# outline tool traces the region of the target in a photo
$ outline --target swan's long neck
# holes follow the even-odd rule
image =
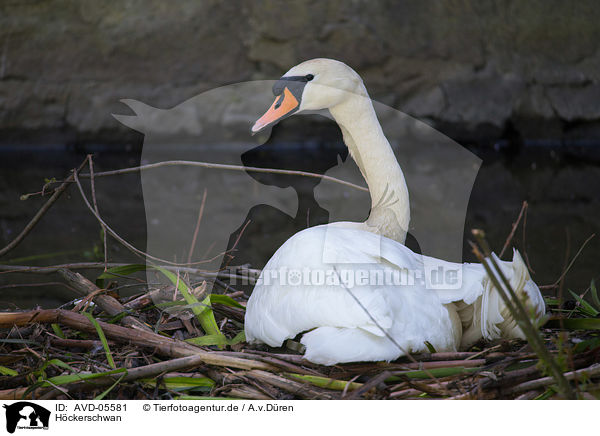
[[[405,240],[410,218],[409,196],[404,175],[398,163],[391,147],[383,132],[365,88],[364,95],[354,94],[341,103],[331,108],[330,112],[342,130],[344,141],[367,183],[370,192],[372,204],[369,218],[365,224],[370,230],[403,243]]]

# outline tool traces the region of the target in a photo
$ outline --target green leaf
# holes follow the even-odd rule
[[[77,370],[71,366],[59,359],[52,359],[48,361],[44,367],[45,369],[48,365],[52,365],[71,371],[76,372]]]
[[[200,388],[211,388],[215,385],[214,381],[207,377],[193,377],[175,376],[173,377],[165,377],[161,379],[149,378],[140,379],[139,381],[143,383],[147,386],[154,387],[164,387],[167,389],[180,390],[184,390]]]
[[[594,338],[588,339],[583,341],[576,344],[574,348],[575,353],[578,353],[583,352],[587,350],[592,350],[597,348],[600,347],[600,337],[596,337]]]
[[[575,293],[573,291],[569,290],[570,294],[576,299],[581,306],[581,312],[582,312],[589,316],[593,317],[597,316],[600,312],[596,310],[586,301],[581,297]]]
[[[217,303],[232,307],[240,308],[245,310],[245,307],[230,297],[225,295],[219,294],[210,294],[210,299],[212,304]]]
[[[81,381],[91,380],[106,376],[121,374],[127,374],[127,370],[123,368],[118,369],[105,372],[85,374],[81,374],[61,375],[50,378],[42,382],[41,386],[44,387],[55,385],[64,385]]]
[[[569,318],[567,319],[562,319],[562,324],[565,329],[580,330],[600,330],[600,318]],[[551,319],[544,327],[551,328],[561,328],[561,319]]]
[[[42,380],[46,378],[45,370],[48,366],[52,365],[66,370],[75,372],[76,370],[72,367],[59,359],[52,359],[43,362],[42,367],[32,372],[39,377],[37,378]]]
[[[591,291],[592,299],[599,311],[600,309],[600,298],[599,298],[597,289],[595,285],[595,281],[592,279],[590,286]]]
[[[246,341],[245,332],[243,331],[241,331],[228,342],[229,345],[234,345]]]
[[[545,400],[551,397],[556,394],[556,391],[551,387],[545,391],[545,392],[534,398],[534,400]]]
[[[430,378],[430,374],[436,377],[444,377],[453,376],[459,374],[464,374],[474,372],[481,370],[481,368],[450,367],[448,368],[432,368],[426,371],[422,370],[409,371],[399,374],[399,376],[392,376],[386,379],[386,381],[403,381],[403,377],[406,377],[416,379],[426,379]]]
[[[104,322],[106,322],[112,324],[116,323],[118,322],[129,314],[126,310],[115,315],[109,319]]]
[[[206,346],[217,345],[221,346],[226,345],[234,345],[241,342],[245,342],[245,335],[243,331],[239,333],[232,339],[228,339],[225,335],[221,334],[217,335],[207,335],[199,337],[186,339],[185,341],[192,344],[202,346]]]
[[[17,376],[18,374],[18,372],[12,369],[2,366],[0,366],[0,375],[13,376]]]
[[[146,270],[146,265],[138,264],[129,264],[131,265],[126,265],[114,267],[109,269],[98,276],[98,279],[106,279],[115,278],[120,276],[127,275],[137,272]]]
[[[56,336],[57,336],[60,338],[65,339],[65,336],[62,330],[59,325],[60,324],[51,324],[51,328],[52,328]]]
[[[104,399],[105,396],[120,383],[127,374],[123,374],[119,379],[114,382],[111,386],[99,395],[94,398],[96,400],[100,400]]]
[[[286,376],[307,382],[319,387],[335,390],[339,390],[343,391],[345,389],[349,391],[357,389],[364,385],[361,383],[351,382],[324,377],[318,376],[308,375],[304,375],[292,373],[288,373]]]
[[[429,352],[432,353],[436,353],[436,350],[434,346],[428,341],[424,341],[424,343],[428,349]]]
[[[228,344],[228,340],[225,335],[221,334],[216,335],[205,335],[200,337],[190,338],[185,340],[186,342],[191,343],[195,345],[201,346],[205,346],[218,345],[222,346]]]
[[[96,319],[92,315],[85,311],[84,314],[90,321],[94,326],[97,332],[102,344],[106,354],[107,360],[111,368],[116,369],[116,365],[115,364],[105,335],[101,327]]]
[[[162,273],[166,277],[176,286],[183,296],[185,300],[190,306],[192,311],[207,335],[222,335],[218,327],[210,304],[211,304],[210,295],[206,296],[202,302],[199,302],[197,298],[191,293],[189,288],[181,277],[178,278],[175,274],[161,267],[155,266],[154,268]]]

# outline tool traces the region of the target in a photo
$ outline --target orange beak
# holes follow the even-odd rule
[[[289,89],[285,87],[282,94],[276,98],[274,102],[265,114],[255,122],[252,128],[252,133],[257,133],[265,127],[278,121],[299,107],[299,102]]]

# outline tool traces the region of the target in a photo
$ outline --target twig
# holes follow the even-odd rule
[[[287,378],[264,371],[260,370],[252,370],[245,373],[244,375],[255,379],[260,382],[270,384],[278,388],[304,399],[335,399],[337,396],[323,389],[316,388],[311,385],[291,380]]]
[[[366,383],[364,385],[353,391],[347,396],[344,398],[351,400],[360,398],[361,396],[382,383],[389,377],[391,376],[391,373],[387,371],[383,371],[371,379]]]
[[[513,224],[510,234],[509,234],[501,251],[500,252],[499,256],[501,259],[505,251],[508,247],[513,238],[517,228],[522,218],[524,213],[527,209],[528,205],[527,201],[523,201],[522,207],[519,214],[517,219]]]
[[[257,389],[249,386],[241,385],[239,386],[230,388],[227,393],[227,396],[238,398],[246,399],[259,400],[269,400],[272,398],[262,393]]]
[[[97,173],[95,177],[103,177],[137,172],[152,169],[171,166],[187,166],[226,170],[248,172],[268,173],[309,177],[322,179],[347,186],[361,191],[368,192],[368,188],[363,187],[346,181],[322,174],[311,173],[303,171],[253,167],[236,165],[212,163],[192,161],[176,160],[171,161],[165,161],[128,168]],[[90,177],[89,173],[80,175],[85,178]]]
[[[552,377],[545,377],[539,379],[527,381],[512,387],[505,391],[506,394],[513,394],[529,390],[537,389],[552,385],[557,381]],[[565,373],[564,376],[567,380],[577,380],[580,376],[584,376],[590,378],[600,375],[600,364],[594,364],[589,367]]]
[[[128,311],[116,299],[108,295],[100,294],[103,291],[79,273],[74,273],[67,269],[60,269],[58,272],[71,286],[77,290],[79,295],[85,297],[96,294],[93,299],[99,307],[109,315],[114,317]],[[150,331],[149,327],[131,315],[127,315],[120,319],[121,323],[129,327]]]
[[[84,202],[87,207],[96,218],[103,227],[120,243],[134,253],[144,258],[148,258],[158,262],[165,263],[172,265],[177,265],[179,264],[162,259],[153,256],[143,251],[138,249],[121,237],[109,226],[105,222],[89,202],[83,190],[83,188],[76,174],[74,172],[74,180],[78,188],[82,198]]]
[[[69,384],[66,388],[69,393],[85,390],[89,390],[111,385],[122,377],[121,382],[129,382],[144,378],[153,378],[165,372],[180,370],[198,367],[204,363],[201,356],[188,356],[135,368],[128,368],[125,373],[109,374],[92,379],[83,380]],[[21,388],[15,389],[0,391],[0,399],[15,399],[20,398]],[[43,392],[49,390],[44,388]],[[32,398],[30,396],[25,398]]]
[[[72,174],[55,190],[53,194],[39,210],[18,236],[10,242],[10,243],[0,250],[0,258],[20,244],[23,240],[32,230],[50,208],[58,199],[74,179],[76,175],[85,165],[88,159],[86,158],[83,162],[77,169],[73,170]]]
[[[529,259],[528,253],[526,247],[527,247],[526,240],[527,222],[528,212],[528,208],[527,208],[524,213],[523,219],[522,232],[522,243],[523,253],[524,259],[529,270],[533,273],[535,273],[535,272],[531,266]]]
[[[251,220],[247,220],[238,234],[234,243],[231,248],[227,251],[229,259],[224,263],[223,268],[223,269],[227,269],[229,264],[234,258],[234,256],[228,253],[233,253],[236,249],[239,242],[243,234],[248,226],[251,222]]]
[[[74,180],[78,188],[82,198],[85,204],[90,211],[109,233],[114,238],[120,243],[135,254],[145,259],[146,258],[162,263],[174,266],[186,266],[211,262],[219,256],[226,253],[221,253],[213,257],[213,258],[202,261],[191,263],[181,263],[173,262],[150,255],[150,254],[136,248],[120,236],[106,223],[92,206],[84,193],[83,188],[76,173],[74,173]]]
[[[99,211],[97,203],[95,187],[94,169],[93,164],[93,159],[91,155],[88,155],[90,175],[90,180],[92,199],[95,211],[99,216]],[[105,268],[104,269],[106,272],[107,268],[106,266],[108,261],[107,250],[107,242],[106,229],[103,224],[101,224],[103,239],[103,247]]]
[[[62,264],[47,266],[6,265],[0,265],[0,274],[15,273],[27,273],[48,274],[55,273],[60,269],[66,268],[71,269],[98,269],[104,267],[104,263],[98,262],[80,262],[76,263]],[[258,275],[259,270],[249,269],[253,276],[246,276],[228,273],[221,271],[217,272],[185,267],[165,266],[160,267],[174,272],[179,271],[204,277],[211,278],[217,277],[221,278],[238,279],[246,279],[253,283]],[[126,266],[131,265],[126,263],[107,263],[109,268]]]
[[[199,230],[200,224],[203,216],[204,208],[207,196],[207,190],[205,187],[202,199],[195,228],[187,259],[187,263],[190,264],[191,260],[195,247]]]
[[[569,264],[558,279],[556,281],[553,285],[557,286],[560,282],[568,272],[585,247],[590,240],[595,237],[595,234],[593,234],[587,238],[572,259]]]
[[[118,342],[130,343],[137,346],[149,348],[162,355],[176,358],[196,355],[205,364],[243,369],[258,369],[270,371],[275,370],[274,366],[264,363],[249,359],[243,359],[216,352],[209,352],[190,344],[153,333],[142,330],[129,328],[98,321],[106,337]],[[37,310],[25,312],[0,312],[0,328],[9,328],[13,326],[24,326],[36,323],[62,323],[75,329],[85,331],[93,334],[97,332],[95,327],[86,316],[61,309],[49,309],[47,310]]]
[[[50,339],[51,344],[56,347],[75,348],[80,348],[91,349],[96,347],[103,346],[100,340],[73,339],[65,339],[52,336]],[[114,345],[113,341],[108,341],[109,345]]]

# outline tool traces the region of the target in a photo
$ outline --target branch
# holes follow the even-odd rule
[[[344,185],[361,191],[368,192],[368,188],[326,175],[302,171],[254,167],[235,165],[190,161],[177,160],[165,161],[117,170],[95,173],[93,177],[102,177],[132,173],[152,169],[171,166],[188,166],[236,171],[266,173],[301,176],[321,179]],[[91,174],[82,174],[81,178],[89,178]]]
[[[75,176],[85,165],[88,161],[89,155],[78,168],[74,170],[70,176],[55,190],[53,194],[44,205],[40,208],[36,214],[17,237],[2,249],[0,249],[0,257],[4,255],[13,249],[22,242],[24,238],[28,235],[50,208],[58,199],[66,189],[74,180]]]
[[[104,322],[98,321],[106,337],[118,342],[126,343],[154,350],[159,354],[170,357],[177,357],[198,356],[199,360],[208,365],[221,366],[248,370],[257,369],[271,371],[277,369],[271,365],[258,361],[230,356],[217,352],[206,351],[196,346],[151,332],[119,326]],[[40,323],[61,323],[77,330],[97,334],[96,328],[86,316],[62,309],[50,309],[46,310],[36,310],[25,312],[6,312],[0,313],[0,328],[10,328],[14,326],[25,326]]]

